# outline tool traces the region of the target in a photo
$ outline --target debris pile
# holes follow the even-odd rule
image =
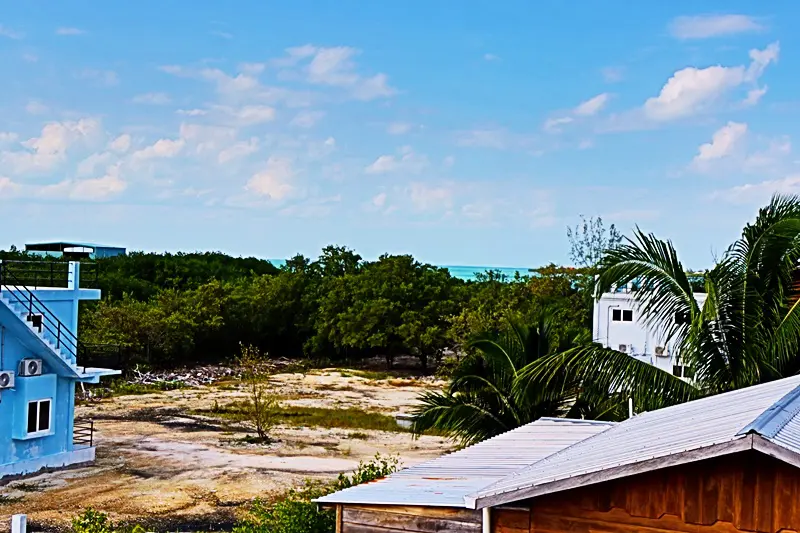
[[[238,379],[240,376],[240,370],[234,368],[223,366],[202,366],[186,369],[167,371],[154,371],[142,370],[138,366],[131,371],[127,381],[130,383],[144,385],[157,385],[165,383],[173,383],[180,384],[184,386],[195,387],[203,385],[209,385],[227,379]]]

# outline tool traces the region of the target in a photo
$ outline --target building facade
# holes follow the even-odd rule
[[[62,241],[56,242],[30,243],[25,245],[25,251],[31,254],[46,257],[72,259],[76,260],[85,259],[97,259],[113,257],[126,254],[126,249],[121,247],[89,243]]]
[[[684,365],[676,355],[674,341],[667,342],[660,332],[663,328],[650,326],[640,317],[635,298],[636,287],[633,283],[612,292],[605,293],[595,302],[593,312],[593,339],[605,347],[615,349],[628,354],[637,359],[642,360],[680,377],[692,378],[691,370]],[[695,293],[697,304],[702,307],[706,298],[705,293]],[[675,317],[678,322],[683,317]]]
[[[74,412],[75,387],[77,383],[97,383],[102,376],[120,374],[117,370],[80,367],[82,346],[78,340],[78,323],[79,301],[100,299],[100,290],[80,288],[80,262],[69,262],[68,280],[63,287],[28,287],[12,268],[13,264],[0,262],[0,478],[29,474],[44,469],[55,468],[94,461],[95,453],[92,438],[75,438],[76,433],[86,435],[75,427]]]

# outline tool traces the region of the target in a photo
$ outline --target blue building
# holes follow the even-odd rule
[[[76,383],[98,383],[101,376],[120,374],[117,370],[80,367],[80,360],[83,348],[78,339],[78,309],[80,300],[99,300],[100,290],[81,288],[79,262],[69,262],[66,283],[60,287],[30,287],[25,284],[24,268],[16,271],[14,262],[0,262],[0,478],[33,473],[39,470],[92,462],[96,456],[92,436],[74,425],[74,403]]]
[[[62,241],[56,242],[31,243],[25,244],[25,251],[32,254],[48,257],[59,258],[65,258],[77,260],[84,259],[97,259],[125,255],[127,249],[120,247],[89,243]]]

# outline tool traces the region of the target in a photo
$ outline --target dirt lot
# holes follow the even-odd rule
[[[89,506],[110,513],[116,521],[158,524],[158,529],[211,530],[230,527],[241,505],[257,497],[270,497],[310,478],[331,477],[355,467],[360,460],[372,457],[377,453],[398,455],[406,467],[450,450],[451,444],[440,437],[425,436],[414,441],[409,433],[348,429],[333,429],[281,426],[272,432],[278,441],[268,445],[241,444],[243,429],[235,423],[192,413],[246,398],[244,391],[232,383],[137,396],[122,396],[77,408],[77,416],[95,419],[97,431],[97,463],[93,466],[39,475],[0,486],[0,532],[9,527],[8,515],[26,512],[36,531],[64,529],[78,512]],[[353,407],[392,415],[407,411],[424,388],[441,387],[441,383],[410,379],[372,380],[337,371],[322,371],[311,374],[278,374],[271,380],[284,405],[342,408]]]

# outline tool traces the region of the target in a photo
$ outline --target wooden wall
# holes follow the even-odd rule
[[[408,533],[481,533],[481,511],[473,511],[465,509],[434,507],[370,506],[348,506],[341,506],[339,514],[340,522],[337,533],[388,533],[400,531]]]
[[[771,533],[800,531],[800,469],[753,451],[662,470],[537,498],[530,500],[531,533],[632,533],[636,532],[733,533],[740,531]],[[518,530],[497,528],[496,533],[518,533]]]

